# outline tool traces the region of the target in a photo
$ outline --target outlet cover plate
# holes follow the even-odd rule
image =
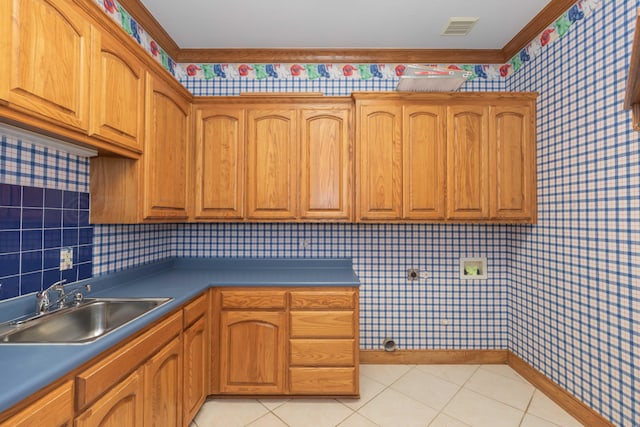
[[[73,268],[73,247],[63,247],[60,251],[60,270],[63,271],[68,270]]]

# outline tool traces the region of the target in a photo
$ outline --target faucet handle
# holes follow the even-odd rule
[[[49,295],[47,291],[41,291],[36,294],[37,301],[36,314],[39,315],[44,313],[48,308],[50,304]]]

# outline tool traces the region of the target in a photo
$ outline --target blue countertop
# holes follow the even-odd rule
[[[70,288],[89,283],[93,289],[85,296],[90,298],[99,297],[123,298],[136,297],[170,297],[172,301],[144,315],[132,322],[92,343],[84,344],[0,344],[0,360],[3,372],[0,384],[0,413],[58,379],[194,298],[210,287],[235,286],[359,286],[359,280],[352,268],[351,259],[259,259],[173,258],[165,261],[70,284]],[[34,312],[36,299],[33,294],[0,302],[0,323]]]

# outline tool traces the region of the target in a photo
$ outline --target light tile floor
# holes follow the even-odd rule
[[[506,365],[360,365],[360,399],[210,399],[205,403],[190,427],[360,427],[379,426],[400,427],[425,426],[434,427],[576,427],[582,425]]]

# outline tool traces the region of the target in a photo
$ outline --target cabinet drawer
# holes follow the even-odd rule
[[[339,338],[353,338],[355,333],[354,328],[354,311],[291,311],[291,338],[317,337],[320,338],[326,337]]]
[[[76,409],[81,410],[91,403],[106,391],[122,380],[127,375],[139,366],[150,355],[182,331],[182,312],[177,312],[140,337],[80,374],[76,378]]]
[[[197,320],[201,317],[207,313],[208,307],[208,293],[206,290],[205,293],[197,298],[186,306],[183,310],[184,318],[184,328],[188,327]]]
[[[292,339],[290,342],[290,363],[294,366],[353,366],[355,362],[354,339]]]
[[[270,309],[284,309],[286,305],[286,295],[284,291],[249,290],[244,290],[240,291],[236,290],[221,290],[221,305],[223,309],[243,309],[247,308]]]
[[[297,291],[290,293],[291,309],[351,309],[355,308],[355,291]]]
[[[295,394],[341,395],[353,395],[358,393],[357,388],[356,369],[351,367],[345,368],[306,368],[294,367],[289,369],[290,381],[290,393]]]

